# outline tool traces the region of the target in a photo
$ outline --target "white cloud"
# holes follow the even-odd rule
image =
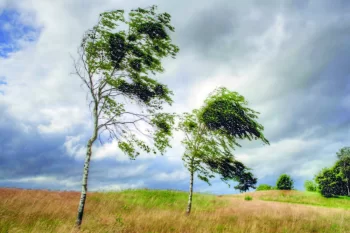
[[[80,145],[79,142],[81,138],[81,136],[66,136],[66,140],[65,141],[64,146],[68,155],[72,156],[78,159],[82,159],[85,158],[86,148]]]
[[[128,184],[116,184],[104,185],[97,187],[95,187],[91,188],[91,191],[121,191],[127,189],[133,189],[144,188],[144,182],[136,182],[138,183]]]
[[[40,124],[38,125],[38,129],[40,133],[62,133],[74,126],[81,125],[79,124],[84,124],[87,118],[82,115],[80,109],[76,107],[66,108],[68,107],[61,107],[56,109],[48,108],[42,109],[40,110],[42,119],[44,121],[49,120],[49,124]]]
[[[170,173],[166,173],[164,172],[154,175],[153,179],[157,181],[178,181],[185,180],[189,178],[189,176],[188,172],[184,169],[176,171],[174,171]]]
[[[67,188],[72,188],[77,186],[81,183],[79,181],[75,181],[71,179],[62,179],[52,176],[37,176],[33,177],[29,177],[17,179],[13,179],[3,180],[7,182],[20,183],[25,183],[44,184],[49,185],[51,184],[60,185]]]
[[[130,159],[126,154],[119,149],[117,140],[113,140],[113,141],[105,143],[104,142],[102,146],[93,145],[93,154],[92,159],[95,160],[101,160],[107,158],[114,158],[118,161],[129,161]],[[155,155],[151,153],[147,154],[146,152],[144,153],[140,153],[140,155],[136,158],[139,160],[148,160],[153,159],[158,155]]]

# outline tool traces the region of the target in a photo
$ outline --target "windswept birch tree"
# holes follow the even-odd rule
[[[128,21],[124,16],[123,9],[101,13],[97,24],[85,33],[78,51],[79,59],[74,61],[76,74],[80,77],[88,92],[93,121],[93,131],[91,137],[88,141],[83,173],[81,196],[79,204],[76,226],[81,226],[86,198],[90,160],[92,155],[92,144],[103,135],[108,135],[108,140],[117,140],[120,150],[127,154],[131,159],[135,159],[142,151],[149,153],[164,153],[167,147],[170,147],[169,140],[172,135],[172,127],[174,123],[174,115],[162,112],[163,105],[172,103],[171,92],[166,85],[159,83],[153,75],[165,71],[160,60],[171,55],[174,59],[179,50],[177,46],[171,43],[170,32],[175,30],[170,23],[171,16],[167,13],[156,14],[156,5],[146,9],[139,8],[131,11],[128,15]]]
[[[236,181],[242,185],[247,180],[251,183],[241,188],[254,187],[256,180],[245,165],[235,159],[232,153],[234,146],[241,146],[237,143],[237,139],[261,139],[264,143],[269,144],[268,140],[263,136],[263,126],[254,121],[258,113],[253,110],[246,107],[247,103],[244,97],[235,92],[232,92],[225,88],[219,88],[213,91],[206,100],[204,105],[201,109],[192,111],[192,113],[184,113],[180,118],[178,129],[185,133],[185,137],[182,142],[185,147],[185,152],[182,158],[185,166],[190,171],[190,182],[188,203],[186,213],[190,215],[192,203],[194,174],[196,174],[199,179],[211,185],[209,179],[214,178],[216,174],[220,176],[221,180],[229,184],[229,181]]]

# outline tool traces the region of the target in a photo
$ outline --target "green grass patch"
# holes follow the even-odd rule
[[[171,209],[182,210],[186,208],[188,197],[188,193],[180,191],[170,190],[157,190],[140,189],[136,190],[126,190],[118,192],[104,192],[94,198],[100,202],[113,200],[116,201],[122,201],[125,210],[135,207],[151,209]],[[211,210],[224,205],[228,202],[225,200],[219,200],[213,195],[209,194],[205,194],[193,193],[193,210]]]
[[[331,208],[335,208],[350,209],[350,197],[324,198],[320,193],[314,192],[308,192],[294,191],[291,193],[283,193],[282,191],[280,195],[269,195],[268,191],[266,194],[259,197],[260,200],[269,201],[283,202],[310,205],[328,207]]]

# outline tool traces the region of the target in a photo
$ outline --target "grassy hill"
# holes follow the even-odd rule
[[[217,196],[206,194],[194,194],[193,211],[189,217],[184,214],[187,202],[187,193],[177,191],[157,190],[127,190],[120,192],[89,193],[81,232],[115,232],[152,233],[175,232],[179,233],[196,232],[202,233],[229,232],[265,233],[270,232],[322,232],[326,233],[350,232],[350,199],[326,199],[314,193],[291,191],[267,191],[236,195]],[[75,192],[55,192],[40,190],[0,189],[0,232],[74,232],[73,227],[76,215],[79,193]],[[246,195],[252,196],[253,200],[249,201],[243,200]]]

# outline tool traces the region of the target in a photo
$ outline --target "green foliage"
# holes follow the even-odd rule
[[[257,180],[251,172],[242,173],[244,174],[239,177],[239,184],[233,188],[240,190],[240,192],[245,192],[249,190],[250,188],[255,189],[256,187]]]
[[[264,127],[255,121],[259,113],[247,107],[248,102],[244,98],[236,92],[229,91],[227,88],[222,87],[214,90],[214,92],[205,100],[205,106],[201,110],[200,118],[209,130],[213,130],[223,134],[229,135],[235,138],[246,139],[252,140],[253,139],[261,139],[265,143],[269,143],[262,133]]]
[[[174,115],[161,112],[164,104],[172,104],[172,93],[166,85],[160,83],[154,78],[155,74],[163,72],[162,59],[170,56],[174,58],[180,49],[173,44],[169,33],[174,32],[174,27],[170,24],[171,16],[167,13],[156,13],[156,5],[145,9],[138,8],[130,11],[126,20],[123,10],[108,11],[101,14],[97,24],[91,29],[86,32],[82,40],[79,55],[81,64],[75,63],[76,72],[89,90],[92,100],[95,126],[100,134],[108,136],[110,140],[117,139],[119,143],[119,148],[131,158],[134,159],[140,154],[140,150],[147,152],[157,152],[164,153],[167,147],[171,147],[169,141],[172,135],[172,130],[174,122]],[[152,147],[146,144],[144,140],[136,136],[141,134],[153,140]],[[136,112],[129,110],[137,108],[130,106],[135,103],[141,111]],[[146,126],[151,126],[146,130],[139,130]]]
[[[250,196],[248,195],[246,196],[245,196],[244,200],[249,201],[253,200],[254,199]]]
[[[338,160],[335,166],[335,170],[342,179],[346,187],[347,195],[350,196],[350,147],[343,147],[345,148],[341,148],[337,154]]]
[[[341,197],[336,197],[328,198],[324,197],[318,192],[309,192],[293,191],[289,191],[284,196],[280,194],[286,191],[280,191],[281,193],[272,192],[268,192],[263,195],[259,195],[259,200],[269,201],[280,202],[293,203],[309,205],[318,206],[322,206],[332,208],[339,208],[346,209],[350,210],[350,197],[343,196]]]
[[[293,188],[294,181],[292,180],[290,176],[286,174],[282,174],[278,179],[276,185],[276,186],[278,190],[292,190]]]
[[[260,191],[273,190],[273,187],[267,184],[260,184],[256,189],[256,191]]]
[[[317,190],[317,184],[315,182],[308,180],[307,179],[304,183],[305,190],[311,192],[316,192]]]
[[[336,154],[338,159],[332,168],[324,168],[315,176],[315,180],[318,185],[318,189],[321,194],[325,197],[333,197],[337,196],[350,195],[350,147],[344,147],[339,150]]]
[[[321,194],[325,197],[332,197],[337,196],[346,195],[345,184],[345,183],[342,179],[342,177],[338,174],[337,173],[334,168],[324,168],[316,175],[315,180],[318,185],[319,190]]]
[[[112,201],[117,202],[121,202],[126,203],[127,208],[123,208],[129,211],[137,210],[138,208],[155,209],[166,209],[179,210],[183,209],[183,203],[186,203],[188,198],[187,193],[185,192],[173,190],[160,190],[140,189],[134,190],[130,189],[117,192],[111,191],[95,194],[102,198],[102,202]],[[201,210],[212,210],[216,207],[223,206],[228,203],[224,200],[217,200],[216,196],[208,194],[204,194],[194,193],[194,204],[196,205],[196,209]]]

